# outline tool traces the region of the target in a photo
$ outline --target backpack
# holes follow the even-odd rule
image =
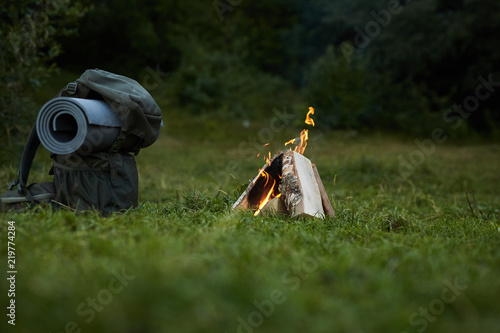
[[[149,146],[155,142],[163,125],[161,110],[149,93],[136,81],[124,76],[97,69],[85,71],[77,81],[70,83],[57,94],[56,98],[48,102],[42,108],[32,129],[22,155],[18,177],[9,184],[9,191],[0,196],[0,204],[2,211],[20,211],[38,204],[60,207],[68,207],[77,211],[97,210],[104,215],[129,209],[138,205],[138,176],[135,157],[141,149]],[[59,135],[66,135],[66,129],[74,135],[82,133],[82,127],[87,131],[87,137],[103,131],[99,145],[87,142],[92,149],[72,149],[67,153],[55,153],[56,149],[51,149],[49,132],[57,127],[60,131]],[[53,182],[27,185],[30,169],[40,142],[50,151],[53,165],[49,174],[53,175]],[[85,114],[82,118],[85,126],[73,128],[75,120],[67,116],[69,112],[62,111],[52,118],[46,119],[47,124],[43,123],[44,115],[51,114],[53,107],[66,108],[69,104],[78,106]],[[108,110],[108,116],[102,118],[103,110]],[[114,139],[110,141],[110,133],[114,133]],[[116,120],[109,121],[110,117]]]

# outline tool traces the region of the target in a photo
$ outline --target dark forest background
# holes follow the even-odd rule
[[[227,118],[262,119],[274,108],[289,105],[313,106],[318,110],[316,118],[325,128],[364,131],[378,130],[428,136],[437,127],[448,129],[450,136],[496,138],[500,137],[500,91],[495,82],[500,82],[500,2],[496,0],[310,0],[271,0],[259,1],[237,0],[109,0],[105,1],[33,0],[2,1],[0,8],[0,116],[2,120],[1,139],[13,144],[17,135],[25,135],[38,110],[32,96],[60,69],[78,75],[88,68],[100,68],[135,78],[148,89],[164,108],[184,110],[194,115],[211,114]],[[488,88],[480,88],[481,100],[476,97],[478,87],[484,80],[492,82]],[[460,105],[472,111],[457,112]]]

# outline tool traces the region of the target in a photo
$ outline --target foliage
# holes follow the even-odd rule
[[[252,118],[261,117],[271,108],[300,102],[310,105],[316,105],[328,112],[324,120],[333,128],[392,130],[420,135],[427,134],[435,128],[450,126],[443,122],[443,116],[454,105],[474,95],[480,76],[500,80],[500,50],[494,37],[500,29],[500,2],[493,0],[419,0],[394,2],[383,0],[295,0],[241,1],[111,0],[90,5],[90,1],[51,0],[47,1],[24,0],[19,2],[8,1],[1,9],[2,59],[0,71],[2,90],[2,118],[7,126],[2,129],[4,139],[26,129],[21,120],[31,118],[34,110],[29,93],[51,69],[54,60],[60,67],[77,74],[88,68],[101,68],[140,79],[152,68],[170,74],[154,92],[156,98],[170,100],[170,107],[182,108],[195,115],[226,114],[230,117]],[[466,136],[474,131],[489,137],[500,133],[500,94],[496,91],[491,94],[453,135]],[[81,8],[90,8],[89,14],[80,20]]]
[[[22,142],[28,126],[34,122],[36,107],[32,100],[32,92],[42,85],[42,80],[48,76],[55,68],[51,62],[61,51],[60,44],[56,42],[55,37],[75,33],[70,27],[78,19],[82,16],[85,10],[81,2],[62,0],[49,0],[45,1],[33,0],[25,0],[21,1],[9,1],[0,8],[0,75],[0,115],[2,122],[0,129],[0,140],[5,143],[2,148],[4,158],[12,156],[9,151],[20,148],[18,142]]]
[[[319,57],[306,74],[306,98],[318,108],[318,115],[319,123],[335,128],[359,129],[369,122],[377,121],[377,113],[373,105],[375,90],[375,80],[370,75],[367,61],[357,57],[349,62],[344,58],[342,52],[330,45],[323,56]]]
[[[299,26],[290,35],[290,40],[298,40],[302,48],[298,55],[303,62],[323,56],[327,45],[332,44],[339,47],[347,42],[354,46],[350,50],[354,56],[364,57],[370,64],[369,69],[378,87],[375,99],[371,101],[373,119],[385,119],[383,123],[372,121],[362,125],[383,129],[387,123],[394,129],[421,134],[443,125],[443,114],[456,103],[460,104],[469,96],[474,96],[479,76],[500,78],[499,58],[500,52],[495,41],[491,40],[493,31],[500,31],[499,20],[500,6],[499,2],[488,0],[456,1],[401,1],[401,5],[391,12],[391,2],[380,0],[373,1],[361,0],[347,2],[341,1],[316,0],[303,4]],[[481,103],[478,109],[467,120],[470,128],[487,135],[498,130],[500,114],[498,110],[500,96],[495,93]],[[344,54],[348,60],[352,54],[343,49]]]
[[[178,98],[178,104],[186,106],[193,115],[215,112],[226,117],[249,117],[253,119],[260,118],[274,107],[278,107],[286,103],[285,94],[289,86],[286,82],[278,78],[261,72],[245,63],[245,56],[238,56],[235,52],[241,52],[241,47],[233,53],[226,53],[218,51],[211,51],[203,47],[201,43],[191,42],[184,46],[182,59],[179,67],[171,77],[174,91],[172,98]]]
[[[413,143],[382,136],[349,136],[341,132],[319,135],[317,127],[310,129],[310,142],[305,153],[317,165],[337,216],[323,220],[300,220],[277,216],[255,217],[249,212],[230,212],[231,205],[240,193],[235,184],[248,183],[262,165],[261,158],[245,163],[216,197],[220,184],[214,185],[210,175],[241,159],[241,153],[233,147],[255,133],[255,129],[245,129],[233,121],[222,121],[217,125],[228,135],[220,136],[206,128],[204,121],[180,114],[174,125],[166,127],[156,143],[137,155],[141,184],[141,206],[125,214],[104,218],[92,213],[82,214],[44,209],[21,214],[0,214],[0,233],[7,237],[7,221],[16,220],[16,329],[28,332],[63,332],[68,327],[94,332],[246,332],[238,326],[252,315],[257,326],[249,328],[263,332],[413,332],[425,327],[426,332],[494,332],[498,331],[500,255],[497,244],[500,240],[499,181],[498,176],[499,146],[494,144],[455,146],[452,142],[426,147],[425,159],[401,183],[386,177],[388,173],[399,175],[402,158],[414,161],[420,148]],[[7,263],[7,246],[1,246],[0,259]],[[473,190],[476,202],[471,198],[470,208],[464,194]],[[455,283],[463,287],[452,294],[448,288]],[[0,289],[9,290],[8,280],[2,278]],[[1,179],[14,170],[0,168]],[[0,321],[0,330],[7,331],[7,320]],[[279,302],[269,306],[272,295]],[[47,170],[34,173],[37,179]],[[283,298],[277,298],[276,290],[281,291]],[[425,308],[432,320],[425,318]]]

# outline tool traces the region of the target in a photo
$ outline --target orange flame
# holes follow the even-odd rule
[[[263,187],[263,191],[264,193],[261,198],[259,203],[259,207],[258,208],[254,214],[254,216],[258,215],[262,209],[269,201],[275,197],[277,197],[281,196],[281,193],[277,194],[279,195],[274,195],[275,188],[277,184],[276,180],[269,175],[266,171],[262,171],[260,177],[264,177],[266,181]],[[270,181],[270,180],[272,180],[272,185]]]
[[[269,156],[264,156],[264,161],[267,163],[265,164],[269,164],[271,159],[271,153],[269,150],[268,155]]]
[[[308,130],[304,129],[301,133],[300,136],[300,143],[296,146],[295,151],[299,153],[299,154],[303,154],[307,145],[308,135]],[[315,126],[314,120],[309,115],[313,115],[315,111],[313,107],[309,107],[309,110],[306,116],[306,118],[305,123],[309,125]],[[285,145],[286,146],[290,144],[294,144],[299,138],[295,138],[297,139],[292,139],[286,142]]]
[[[308,130],[305,129],[301,131],[300,138],[300,143],[295,149],[296,152],[300,154],[303,154],[307,145],[308,135]]]
[[[313,107],[309,107],[309,112],[307,113],[305,123],[309,125],[315,126],[314,120],[310,118],[311,117],[309,116],[314,114],[314,109]]]
[[[265,183],[262,187],[262,194],[256,210],[254,216],[258,215],[268,202],[272,199],[276,197],[280,197],[281,193],[275,194],[276,188],[278,184],[278,180],[274,178],[267,172],[263,169],[259,169],[259,173],[258,177],[264,177]],[[294,144],[300,140],[297,146],[296,144],[295,151],[300,154],[303,154],[307,146],[308,134],[308,130],[304,129],[300,134],[300,138],[295,138],[290,140],[285,143],[285,146],[292,144]],[[314,114],[314,108],[310,107],[308,113],[307,112],[305,123],[309,125],[315,126],[314,120],[310,116]],[[269,166],[270,165],[271,157],[271,152],[269,151],[268,156],[263,156]],[[263,145],[268,146],[269,142]],[[260,156],[259,152],[256,156]],[[279,178],[282,177],[278,174]]]

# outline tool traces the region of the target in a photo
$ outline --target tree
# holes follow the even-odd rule
[[[40,86],[42,81],[56,66],[51,62],[61,51],[60,45],[54,38],[59,35],[68,35],[74,33],[74,30],[70,29],[71,25],[83,15],[85,8],[81,2],[65,0],[48,0],[44,1],[28,0],[9,1],[0,8],[0,72],[0,117],[2,121],[0,129],[0,140],[6,144],[2,145],[3,152],[2,157],[8,158],[13,150],[20,147],[14,143],[25,141],[16,139],[26,133],[35,118],[35,109],[31,97],[33,90]]]

